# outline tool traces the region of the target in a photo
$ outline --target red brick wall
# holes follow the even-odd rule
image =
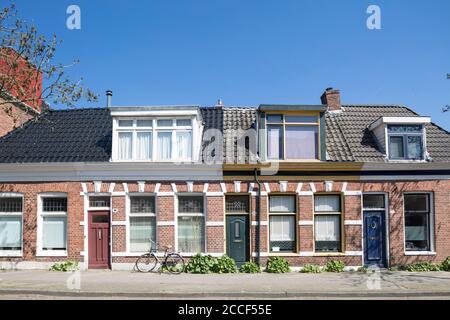
[[[0,137],[6,135],[7,133],[20,126],[27,121],[32,118],[32,115],[28,113],[22,109],[14,105],[9,103],[3,104],[4,100],[0,98]],[[11,112],[7,112],[8,109]]]

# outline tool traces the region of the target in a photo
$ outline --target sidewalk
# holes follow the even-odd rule
[[[303,274],[296,272],[286,274],[209,274],[205,275],[189,274],[174,275],[154,273],[150,274],[110,271],[88,271],[73,273],[68,273],[41,271],[0,271],[0,300],[7,296],[41,295],[45,297],[88,298],[110,298],[115,297],[136,298],[234,298],[275,299],[356,298],[433,298],[450,299],[450,272],[438,272],[420,273],[398,272],[360,273],[356,272],[311,274]]]

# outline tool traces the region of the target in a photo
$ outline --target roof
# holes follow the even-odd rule
[[[109,109],[70,109],[47,111],[36,118],[25,123],[23,127],[16,129],[0,139],[0,163],[80,162],[107,162],[111,159],[112,131],[112,118]],[[405,106],[344,105],[342,111],[326,112],[326,128],[327,160],[338,162],[385,162],[385,156],[378,146],[375,137],[367,127],[380,117],[419,116]],[[248,145],[253,143],[251,133],[245,148],[238,147],[238,139],[247,129],[256,129],[257,107],[199,107],[204,125],[202,146],[205,151],[203,157],[204,162],[225,159],[226,163],[249,162]],[[430,122],[426,127],[427,149],[433,162],[450,162],[450,133]],[[223,142],[223,146],[218,148],[220,138]],[[210,129],[216,129],[212,135]],[[223,137],[216,135],[221,133]]]

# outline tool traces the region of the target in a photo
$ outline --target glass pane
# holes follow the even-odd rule
[[[400,159],[404,158],[404,152],[403,137],[399,136],[392,136],[389,141],[390,141],[389,151],[390,153],[390,158],[395,159]]]
[[[295,200],[295,196],[270,196],[269,201],[269,208],[270,212],[290,212],[294,213],[296,211]]]
[[[89,206],[92,207],[109,207],[110,205],[110,197],[108,196],[93,196],[89,197]]]
[[[283,121],[283,115],[269,114],[268,113],[266,120],[267,118],[267,122],[274,123],[282,123]]]
[[[248,213],[249,211],[249,197],[247,196],[226,196],[226,212],[231,213]]]
[[[172,157],[172,132],[158,132],[157,136],[158,138],[157,142],[158,144],[158,159],[161,160],[170,160]]]
[[[153,120],[152,122],[152,120],[137,120],[137,127],[152,127]]]
[[[156,243],[156,217],[130,217],[130,252],[144,252],[150,250],[150,246]]]
[[[135,196],[130,198],[130,212],[133,213],[155,213],[155,201],[154,197]]]
[[[92,223],[108,223],[109,221],[109,217],[110,216],[102,214],[104,215],[93,215],[92,218]]]
[[[119,127],[132,127],[133,125],[133,120],[119,120]]]
[[[133,134],[130,132],[119,132],[118,135],[119,140],[118,147],[118,156],[120,160],[128,160],[132,159],[132,140]]]
[[[173,125],[173,120],[171,119],[159,119],[161,120],[157,120],[157,126],[160,127],[172,127]]]
[[[42,197],[43,207],[43,212],[66,212],[67,210],[67,198],[59,197],[54,198],[48,197],[44,197],[43,199]]]
[[[421,214],[413,213],[415,214],[405,213],[405,247],[407,251],[426,251],[430,250],[429,239],[429,214]]]
[[[318,117],[316,116],[286,116],[286,123],[317,123],[318,121]]]
[[[363,207],[366,209],[375,209],[384,208],[385,206],[384,195],[366,194],[363,197]]]
[[[268,125],[267,128],[267,140],[268,148],[267,152],[269,160],[270,159],[283,159],[283,127],[280,125]]]
[[[340,212],[340,196],[338,195],[324,195],[322,196],[315,196],[315,211],[318,212]]]
[[[0,212],[16,213],[20,212],[21,214],[22,210],[22,198],[20,197],[10,198],[12,197],[0,197]]]
[[[152,157],[152,133],[150,132],[138,132],[137,135],[137,147],[136,145],[137,151],[136,149],[137,156],[136,154],[137,159],[142,160],[150,160]]]
[[[22,242],[22,216],[18,217],[0,217],[0,250],[21,250]]]
[[[270,231],[270,251],[274,252],[281,251],[289,251],[291,252],[295,250],[295,216],[270,216],[269,233]]]
[[[315,250],[321,252],[336,252],[340,251],[340,216],[336,215],[315,215]]]
[[[388,127],[388,131],[394,133],[405,133],[410,132],[421,133],[422,131],[422,125],[389,125]]]
[[[203,217],[178,217],[178,248],[181,252],[198,253],[204,252],[204,242],[205,237],[204,232],[204,221]]]
[[[192,136],[191,132],[178,132],[176,133],[177,151],[177,159],[182,160],[190,160],[192,157]]]
[[[423,158],[422,145],[422,137],[420,136],[408,136],[407,139],[407,143],[408,159],[421,159]]]
[[[407,212],[428,212],[429,210],[429,195],[427,194],[405,194],[404,197],[405,204],[404,204],[406,213]]]
[[[177,120],[176,121],[176,125],[179,126],[191,126],[191,120],[189,119],[179,119]]]
[[[66,217],[43,217],[42,244],[43,250],[66,250],[66,221],[67,221]]]
[[[203,213],[203,197],[201,196],[179,196],[178,199],[178,212],[183,213]]]
[[[285,130],[286,138],[286,159],[318,159],[318,126],[286,126]]]

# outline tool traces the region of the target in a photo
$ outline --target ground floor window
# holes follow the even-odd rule
[[[432,226],[430,198],[430,194],[405,194],[404,197],[405,219],[405,251],[431,251],[431,240]]]
[[[315,213],[314,218],[315,252],[340,252],[342,247],[341,237],[341,199],[340,195],[318,195],[313,199],[315,200],[314,209]]]
[[[271,252],[296,252],[296,234],[295,230],[296,224],[296,200],[294,195],[273,195],[269,197],[269,244]]]
[[[39,213],[39,221],[38,236],[40,240],[40,248],[37,249],[43,250],[43,254],[50,253],[65,252],[67,249],[67,199],[66,195],[41,195]]]
[[[203,196],[179,196],[178,199],[178,241],[178,250],[182,252],[197,253],[205,252],[205,228],[204,205],[204,200]]]
[[[156,249],[156,226],[155,203],[155,198],[152,196],[130,196],[130,209],[129,224],[130,228],[129,232],[130,242],[130,252],[142,252],[149,251],[150,249]]]
[[[0,251],[4,251],[8,252],[15,251],[22,251],[22,214],[23,210],[22,205],[23,201],[22,197],[4,197],[0,194]]]

